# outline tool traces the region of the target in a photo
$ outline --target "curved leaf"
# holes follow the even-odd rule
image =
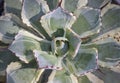
[[[53,71],[50,76],[48,82],[49,83],[79,83],[77,79],[78,78],[73,75],[74,74],[69,75],[65,73],[67,72],[63,72],[65,71],[63,70],[59,71]]]
[[[33,50],[36,49],[49,51],[50,49],[49,50],[50,46],[50,43],[46,41],[42,40],[44,39],[39,38],[36,36],[26,31],[23,30],[19,31],[19,32],[16,36],[14,41],[9,48],[11,51],[15,53],[17,57],[18,57],[23,61],[26,63],[27,63],[33,59],[34,59],[33,54]],[[44,46],[45,44],[45,48]]]
[[[44,70],[39,70],[31,68],[25,68],[21,69],[23,68],[20,69],[20,64],[16,62],[14,63],[12,63],[8,66],[7,71],[7,83],[22,83],[20,82],[25,83],[37,83],[38,80],[43,71]]]
[[[72,30],[76,32],[76,33],[80,35],[84,33],[82,32],[88,31],[93,29],[98,28],[98,25],[99,27],[101,22],[100,17],[100,11],[96,9],[93,9],[88,7],[84,7],[79,9],[75,12],[76,17],[77,15],[77,20],[75,22],[72,27]]]
[[[120,22],[119,24],[120,20],[120,6],[112,4],[108,4],[107,6],[103,8],[101,12],[102,16],[102,26],[103,26],[101,30],[101,33],[99,34],[102,34],[106,32],[114,29],[120,27]]]
[[[82,41],[77,34],[72,31],[71,29],[67,29],[66,32],[66,38],[68,39],[69,45],[69,51],[68,49],[69,53],[68,51],[69,55],[71,55],[71,57],[75,57],[76,56],[78,52]]]
[[[47,3],[45,2],[47,1],[41,0],[24,0],[22,10],[22,18],[23,22],[29,26],[31,26],[38,34],[42,36],[42,38],[43,38],[47,37],[45,38],[50,39],[48,35],[44,29],[42,27],[39,21],[41,18],[41,16],[50,11],[49,10]]]
[[[22,2],[21,0],[5,0],[5,12],[10,13],[12,13],[16,15],[20,18],[21,18],[21,14]]]
[[[61,29],[70,28],[74,22],[75,21],[75,17],[71,14],[70,14],[65,11],[60,7],[58,7],[58,8],[51,12],[43,16],[42,17],[40,23],[41,21],[42,25],[46,31],[50,36],[55,32],[58,30],[56,29]]]
[[[9,14],[4,15],[6,16],[1,16],[0,19],[0,41],[4,42],[5,43],[11,43],[13,40],[15,35],[17,34],[21,27],[16,21],[17,17],[15,15]]]
[[[79,49],[79,51],[75,58],[73,59],[69,59],[69,57],[64,59],[64,61],[63,61],[65,69],[70,73],[74,73],[75,75],[80,76],[87,74],[86,73],[94,71],[96,68],[97,70],[98,65],[97,62],[98,58],[98,54],[96,49],[92,48],[94,49]]]
[[[39,67],[39,68],[46,69],[52,69],[61,70],[62,69],[61,64],[61,59],[59,59],[54,55],[52,55],[46,52],[37,50],[32,51],[34,52],[34,55],[37,60]]]
[[[88,1],[89,0],[62,0],[61,7],[66,10],[70,12],[73,12],[78,9],[86,5]]]

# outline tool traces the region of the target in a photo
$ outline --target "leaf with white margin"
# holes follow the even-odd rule
[[[88,1],[89,0],[62,0],[61,7],[66,10],[70,12],[73,12],[78,9],[86,5]]]
[[[4,42],[5,43],[11,43],[13,41],[14,37],[18,32],[20,30],[21,26],[18,25],[13,19],[13,18],[16,19],[16,16],[12,14],[5,14],[5,15],[0,17],[0,41]]]
[[[13,63],[12,62],[9,66],[8,64],[7,73],[7,83],[37,83],[37,81],[38,81],[40,76],[44,70],[39,70],[32,68],[22,68],[20,63],[16,62]]]
[[[90,48],[92,49],[79,49],[79,51],[75,58],[73,59],[68,58],[70,57],[66,57],[63,61],[64,68],[70,73],[73,73],[78,76],[82,76],[89,72],[92,72],[98,68],[98,62],[97,64],[98,60],[98,53],[96,49],[94,48]]]
[[[68,75],[64,70],[58,71],[54,70],[53,72],[52,70],[51,76],[50,74],[49,79],[47,83],[78,83],[77,77],[72,74]]]
[[[69,44],[69,48],[68,53],[70,54],[67,54],[72,56],[70,57],[75,57],[76,56],[78,52],[82,41],[77,34],[70,29],[66,29],[66,37],[68,40]]]
[[[84,32],[92,30],[97,28],[100,29],[97,27],[101,26],[100,11],[100,10],[87,7],[83,7],[81,8],[77,10],[76,10],[74,14],[77,18],[74,24],[73,24],[71,29],[75,32],[80,35],[83,35]],[[96,31],[97,33],[97,30]]]
[[[5,12],[15,14],[16,15],[20,18],[21,18],[21,14],[22,2],[19,0],[5,0]]]
[[[22,10],[22,14],[21,12],[23,22],[29,26],[31,26],[31,21],[39,20],[41,16],[45,13],[49,12],[49,8],[47,4],[46,5],[46,1],[42,0],[24,0],[23,3]]]
[[[112,0],[88,0],[88,2],[87,6],[95,8],[99,8],[98,9],[103,7]]]
[[[59,58],[59,59],[54,55],[48,53],[44,51],[34,50],[33,53],[34,51],[34,55],[37,60],[39,67],[39,68],[44,69],[50,69],[61,70],[61,68],[62,70],[61,63],[62,58]]]
[[[91,43],[98,44],[102,44],[111,42],[115,42],[120,45],[120,27],[119,27],[115,29],[114,29],[103,34],[92,40]]]
[[[60,7],[58,7],[58,8],[47,14],[43,16],[42,17],[40,21],[45,30],[50,36],[55,32],[58,30],[56,29],[62,29],[71,28],[72,24],[74,23],[76,19],[75,16],[72,15],[72,13],[69,13],[65,11],[65,10]]]
[[[109,4],[102,9],[101,13],[102,21],[101,19],[102,23],[102,27],[100,35],[101,34],[102,34],[114,29],[120,27],[120,6],[119,5],[111,4],[112,3]]]
[[[32,61],[30,60],[34,59],[33,52],[34,49],[37,49],[47,51],[51,50],[50,49],[50,43],[49,42],[42,39],[26,31],[22,30],[21,29],[17,35],[16,35],[15,39],[12,44],[11,44],[9,48],[12,52],[16,54],[16,56],[20,58],[20,60],[24,61],[25,63],[29,63],[29,61]]]

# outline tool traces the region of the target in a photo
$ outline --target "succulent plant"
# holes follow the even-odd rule
[[[119,83],[120,71],[119,65],[120,61],[120,6],[112,3],[111,0],[5,0],[5,14],[0,17],[0,72],[0,76],[5,75],[7,83],[112,83],[114,80],[114,83]]]

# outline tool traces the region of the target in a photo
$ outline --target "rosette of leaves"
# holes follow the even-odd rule
[[[114,69],[119,63],[120,59],[120,6],[118,5],[112,4],[110,0],[51,0],[5,0],[5,15],[0,17],[0,41],[2,42],[0,48],[1,49],[0,56],[0,68],[1,68],[0,72],[5,71],[7,72],[7,83],[38,83],[36,82],[43,83],[89,83],[93,82],[94,83],[99,81],[101,83],[108,82],[109,76],[112,74],[107,74],[107,77],[101,79],[97,78],[102,76],[96,72],[99,67],[103,73],[112,72],[107,70],[112,68],[116,73],[120,69]],[[6,65],[3,70],[2,68],[5,63]],[[94,80],[90,77],[96,78],[98,79]],[[116,83],[118,82],[118,78],[117,80]],[[10,57],[11,59],[7,58]],[[120,78],[119,74],[118,75]]]

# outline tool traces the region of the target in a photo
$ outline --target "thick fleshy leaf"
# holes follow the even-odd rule
[[[75,57],[76,56],[82,41],[81,40],[78,35],[71,30],[72,29],[67,29],[66,34],[66,38],[68,39],[69,45],[69,55],[71,55],[71,57]]]
[[[92,43],[97,44],[102,44],[111,42],[115,42],[120,45],[120,27],[117,28],[107,32],[102,35],[101,35],[96,38],[92,40]]]
[[[49,77],[49,79],[47,83],[79,83],[77,79],[78,78],[73,75],[74,74],[69,75],[63,70],[59,71],[53,71]]]
[[[43,15],[48,12],[49,12],[49,9],[47,4],[46,1],[42,0],[24,0],[22,10],[22,18],[23,22],[29,26],[33,27],[34,30],[42,36],[42,38],[46,38],[45,37],[48,39],[50,39],[50,38],[46,32],[42,27],[39,21],[42,15]]]
[[[17,61],[18,60],[14,55],[13,53],[8,50],[6,46],[2,47],[4,46],[0,46],[0,82],[3,81],[5,81],[5,75],[6,71],[5,73],[7,66],[8,65],[13,61]]]
[[[96,70],[98,66],[97,62],[98,58],[98,54],[96,49],[95,48],[91,49],[79,49],[79,51],[75,58],[74,59],[70,59],[68,55],[68,58],[65,58],[63,62],[64,63],[64,67],[69,73],[73,73],[78,76],[85,75],[85,73],[91,72],[95,70],[95,68]]]
[[[22,18],[23,22],[27,24],[29,26],[31,26],[31,22],[30,24],[31,20],[32,22],[40,19],[40,18],[43,14],[48,12],[49,11],[48,4],[47,6],[46,1],[42,0],[24,0],[22,10]]]
[[[100,83],[98,82],[103,83],[114,83],[112,82],[117,83],[119,83],[120,73],[115,71],[112,71],[112,69],[106,68],[101,68],[101,66],[99,70],[94,72],[90,74],[89,73],[89,77],[88,76],[87,74],[87,77],[90,78],[91,77],[93,78],[89,79],[92,81],[90,82]],[[96,79],[97,76],[98,79]],[[116,68],[115,66],[114,68]],[[100,80],[101,80],[101,81],[100,82]]]
[[[8,66],[7,71],[7,83],[22,83],[20,82],[25,83],[37,83],[38,80],[43,71],[44,70],[39,70],[31,68],[22,68],[24,69],[20,68],[20,64],[16,62],[14,63],[12,63]]]
[[[111,1],[112,0],[88,0],[88,6],[95,8],[101,8],[107,4],[107,3]]]
[[[23,61],[26,63],[27,63],[33,59],[34,59],[33,52],[34,49],[44,50],[45,51],[49,51],[50,47],[50,43],[48,41],[44,41],[44,40],[28,32],[23,30],[19,31],[19,32],[16,36],[14,41],[9,48],[11,51],[15,53],[17,57],[18,57]]]
[[[102,26],[103,26],[101,30],[101,33],[99,34],[102,34],[106,32],[114,29],[120,27],[120,6],[113,4],[108,4],[107,6],[103,8],[101,12],[102,18]]]
[[[80,8],[86,5],[88,1],[89,0],[62,0],[61,7],[70,12],[74,12],[75,10]]]
[[[108,67],[112,67],[111,66],[119,64],[120,58],[120,46],[119,46],[115,43],[105,43],[107,44],[98,45],[96,48],[98,49],[99,61],[98,60],[99,64],[99,65],[103,66],[104,68],[104,66]]]
[[[59,0],[44,0],[48,2],[47,3],[49,6],[50,10],[52,10],[56,8],[59,2]]]
[[[100,17],[100,11],[99,10],[87,7],[85,7],[78,9],[75,13],[76,17],[77,15],[77,20],[75,22],[72,27],[72,31],[73,30],[78,34],[80,35],[87,31],[97,28],[98,28],[98,25],[99,27],[101,22]],[[97,30],[96,31],[97,33]]]
[[[50,69],[61,70],[62,69],[61,65],[61,61],[62,59],[61,58],[59,59],[54,55],[48,53],[44,51],[34,50],[33,53],[34,51],[34,55],[37,60],[39,67],[39,68],[44,69]]]
[[[74,22],[75,21],[75,17],[71,14],[70,14],[64,10],[60,7],[58,7],[58,8],[51,12],[43,16],[42,17],[40,23],[41,21],[42,25],[46,31],[50,36],[55,32],[58,30],[56,29],[61,29],[70,28]]]
[[[20,18],[21,18],[21,14],[22,2],[21,0],[5,0],[5,12],[10,13],[12,13],[16,15]]]
[[[5,15],[0,17],[0,41],[4,42],[5,43],[11,43],[13,41],[14,37],[18,32],[21,27],[14,21],[16,18],[16,16],[11,14],[7,14]],[[14,19],[14,20],[13,21],[13,19]]]

